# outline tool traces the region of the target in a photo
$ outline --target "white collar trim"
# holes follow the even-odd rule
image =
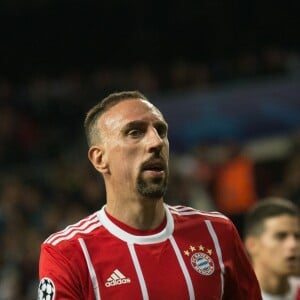
[[[155,234],[151,235],[142,236],[136,235],[131,234],[122,229],[112,222],[108,217],[105,211],[106,204],[102,209],[97,212],[98,218],[102,225],[112,234],[122,240],[128,243],[135,244],[146,244],[157,243],[162,242],[169,238],[170,235],[172,235],[174,228],[174,221],[172,216],[166,204],[164,204],[166,214],[167,222],[166,226],[159,232]]]

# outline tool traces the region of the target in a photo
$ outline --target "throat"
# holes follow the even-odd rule
[[[286,278],[281,278],[269,276],[266,278],[267,277],[262,278],[263,277],[258,274],[257,276],[261,286],[261,289],[266,293],[274,295],[283,295],[287,293],[290,289],[290,285],[288,279]]]
[[[107,216],[112,222],[123,230],[131,234],[136,235],[143,236],[152,235],[161,232],[165,227],[167,223],[167,219],[165,215],[161,223],[156,227],[152,229],[149,229],[135,228],[128,225],[115,218],[107,212],[106,211]]]
[[[139,233],[143,232],[146,234],[153,234],[153,230],[158,232],[167,223],[165,209],[162,201],[160,201],[156,203],[152,202],[142,206],[132,205],[132,207],[127,207],[131,205],[129,203],[128,206],[117,209],[117,207],[112,207],[107,203],[105,211],[109,218],[117,225],[126,231],[131,232],[131,230],[135,230],[139,231]]]

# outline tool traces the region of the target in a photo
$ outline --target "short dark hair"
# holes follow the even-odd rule
[[[244,229],[244,237],[251,235],[255,236],[259,236],[263,232],[264,228],[264,222],[266,219],[283,215],[287,215],[299,218],[299,210],[297,206],[292,202],[286,199],[273,197],[269,197],[260,200],[245,216]]]
[[[84,123],[85,132],[87,140],[88,145],[91,146],[94,144],[97,137],[100,138],[99,133],[96,127],[97,121],[101,115],[115,105],[122,101],[130,99],[141,99],[149,101],[141,92],[137,91],[123,91],[119,92],[115,92],[109,95],[90,109],[87,113]]]

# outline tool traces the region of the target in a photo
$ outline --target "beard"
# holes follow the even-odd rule
[[[166,176],[154,178],[146,180],[143,178],[142,174],[139,175],[137,179],[137,190],[140,194],[141,195],[148,198],[160,198],[164,196],[167,190],[168,180],[169,175],[167,171]]]

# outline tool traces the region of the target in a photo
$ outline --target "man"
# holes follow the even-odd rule
[[[155,300],[172,299],[184,300],[189,299],[251,299],[256,300],[261,299],[258,283],[235,227],[226,217],[218,213],[203,213],[188,207],[166,205],[163,200],[167,187],[169,172],[168,164],[169,156],[168,126],[161,112],[140,93],[131,91],[111,94],[88,112],[85,122],[86,133],[89,146],[88,156],[95,169],[103,176],[106,188],[106,205],[99,211],[60,232],[51,235],[42,245],[40,261],[40,272],[39,299],[88,299],[128,300],[151,299]]]
[[[246,215],[244,232],[245,244],[251,258],[262,292],[263,300],[300,300],[300,279],[291,275],[299,275],[300,261],[300,231],[299,210],[293,203],[284,199],[272,198],[263,199]]]

